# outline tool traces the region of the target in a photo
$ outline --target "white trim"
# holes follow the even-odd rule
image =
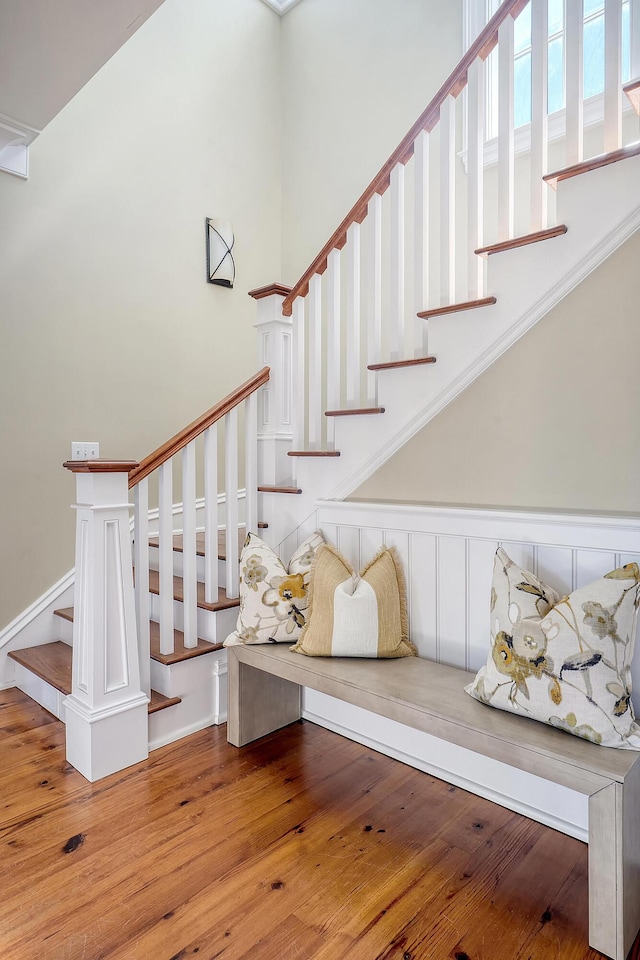
[[[0,650],[13,640],[42,614],[46,612],[47,608],[58,601],[64,592],[73,586],[75,578],[75,567],[37,599],[0,632]]]
[[[263,0],[264,3],[281,16],[287,13],[291,9],[298,4],[302,0]]]
[[[472,383],[481,374],[594,270],[640,228],[640,206],[606,236],[592,247],[588,253],[552,288],[444,389],[391,439],[381,447],[351,475],[343,479],[330,493],[329,499],[342,500],[349,495],[388,460],[424,426],[429,422]]]
[[[24,179],[28,179],[29,165],[29,146],[41,131],[0,113],[0,170]]]
[[[172,516],[181,515],[183,511],[183,503],[179,502],[172,504]],[[159,508],[154,508],[149,510],[148,518],[150,523],[159,519]],[[195,505],[196,511],[204,510],[205,502],[205,497],[196,498]],[[218,505],[223,505],[226,501],[226,497],[225,493],[218,493],[217,500]],[[246,490],[241,488],[238,492],[238,500],[246,499]],[[132,519],[132,530],[133,528],[133,517]]]

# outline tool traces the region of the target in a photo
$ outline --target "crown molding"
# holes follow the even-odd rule
[[[281,16],[282,16],[299,3],[302,0],[263,0],[264,3]]]
[[[36,129],[4,115],[0,113],[0,170],[26,179],[28,175],[28,151],[29,145],[41,131]]]

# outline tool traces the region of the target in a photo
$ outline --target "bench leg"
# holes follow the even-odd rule
[[[240,747],[300,719],[301,714],[301,689],[299,685],[244,664],[238,659],[233,647],[228,647],[228,707],[227,740],[233,745]]]
[[[589,797],[589,945],[614,960],[625,960],[640,928],[640,763],[636,763],[627,776],[624,784],[613,783]]]

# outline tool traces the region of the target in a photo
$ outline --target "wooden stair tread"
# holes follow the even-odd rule
[[[67,608],[61,608],[54,610],[54,615],[73,623],[74,615],[74,609],[72,606]]]
[[[297,487],[283,485],[279,486],[262,485],[258,487],[258,492],[287,494],[298,495],[302,494],[302,489]]]
[[[557,226],[500,242],[482,247],[475,250],[475,254],[485,257],[498,253],[561,236],[566,234],[568,227],[563,224]]]
[[[226,560],[226,530],[221,530],[218,534],[218,560]],[[205,536],[203,531],[196,534],[196,556],[205,557]],[[183,553],[183,538],[182,534],[175,534],[173,538],[173,551]],[[240,527],[238,535],[238,548],[241,549],[246,538],[246,531],[244,527]],[[159,538],[154,536],[149,539],[149,545],[155,548],[159,548]],[[262,522],[258,522],[258,529],[268,529],[268,523]]]
[[[497,302],[495,296],[490,296],[484,298],[442,306],[437,308],[428,309],[417,314],[418,318],[425,319],[432,317],[450,314],[478,308],[493,305]]]
[[[8,656],[47,683],[67,696],[71,694],[72,688],[72,647],[61,641],[56,641],[47,644],[15,651],[10,651]],[[150,702],[148,706],[148,714],[182,702],[180,697],[169,698],[152,689]]]
[[[629,82],[623,86],[623,92],[628,98],[636,112],[640,115],[640,79],[636,79]]]
[[[611,152],[597,156],[546,175],[542,179],[555,189],[559,182],[634,156],[640,155],[640,142],[638,142]]]
[[[335,410],[325,411],[325,417],[331,417],[358,416],[383,414],[385,411],[385,407],[372,407],[368,408],[341,409]]]
[[[436,357],[432,356],[424,357],[398,361],[393,361],[368,365],[366,369],[373,371],[388,369],[400,368],[426,364],[431,364],[436,362]]]
[[[340,451],[328,450],[305,450],[301,451],[288,451],[287,455],[290,457],[300,457],[323,458],[333,458],[340,457]]]
[[[221,586],[218,591],[218,601],[213,603],[207,603],[205,600],[205,586],[203,582],[198,581],[197,586],[197,606],[202,609],[213,611],[235,607],[239,605],[239,598],[228,598],[224,590]],[[174,575],[173,580],[173,596],[176,601],[184,602],[183,578]],[[154,570],[149,570],[149,592],[159,596],[159,572]]]

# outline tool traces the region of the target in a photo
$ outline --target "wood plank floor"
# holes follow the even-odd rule
[[[64,726],[17,690],[0,692],[0,856],[3,902],[0,918],[1,960],[215,960],[597,960],[587,944],[587,846],[308,723],[299,723],[242,751],[227,746],[224,727],[213,727],[153,753],[148,761],[91,786],[64,759]],[[637,943],[630,956],[640,959]]]

